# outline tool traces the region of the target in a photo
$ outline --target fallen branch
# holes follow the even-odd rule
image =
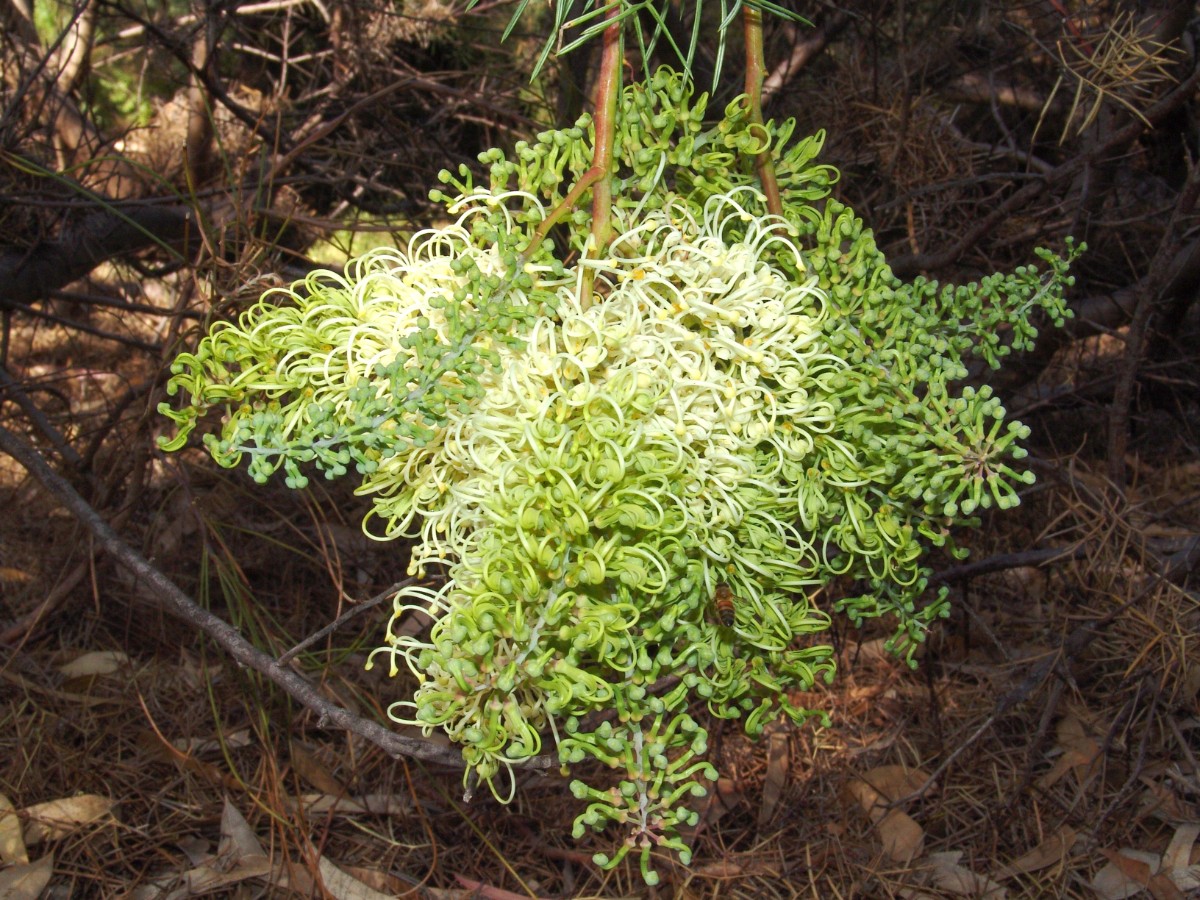
[[[1137,605],[1157,587],[1169,581],[1168,575],[1176,574],[1193,560],[1189,553],[1161,572],[1149,572],[1149,582],[1137,594],[1099,618],[1083,622],[1064,639],[1057,650],[1043,657],[1014,688],[997,699],[992,712],[965,741],[961,742],[939,765],[918,789],[892,802],[888,808],[900,807],[916,800],[921,800],[958,759],[1012,709],[1026,702],[1055,673],[1059,674],[1040,726],[1034,736],[1030,746],[1037,746],[1048,727],[1050,715],[1057,706],[1063,687],[1070,680],[1069,668],[1098,636],[1121,615]],[[1055,551],[1064,557],[1077,558],[1085,554],[1083,544],[1072,552]],[[1028,771],[1018,794],[1027,788],[1031,777]]]

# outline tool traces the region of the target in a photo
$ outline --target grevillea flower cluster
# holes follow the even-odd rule
[[[479,778],[502,800],[512,793],[511,767],[542,752],[556,752],[566,768],[597,760],[619,772],[615,786],[594,776],[571,783],[583,806],[575,834],[616,823],[627,830],[617,852],[596,859],[611,866],[633,850],[651,883],[650,857],[660,847],[691,855],[678,830],[697,816],[689,803],[716,774],[705,760],[708,716],[738,719],[752,736],[781,715],[797,723],[821,715],[800,704],[800,693],[835,675],[831,647],[821,639],[833,616],[890,618],[895,652],[910,657],[946,604],[944,595],[927,596],[926,555],[982,509],[1016,504],[1024,428],[1010,421],[988,388],[955,390],[972,355],[994,365],[1010,349],[1031,345],[1034,314],[1061,321],[1067,261],[1044,252],[1047,275],[1031,267],[961,288],[898,282],[854,213],[826,196],[837,172],[813,162],[821,137],[790,145],[791,124],[751,128],[736,103],[712,126],[680,77],[661,71],[646,85],[626,89],[619,119],[613,240],[599,253],[589,242],[589,213],[576,209],[554,241],[529,237],[588,166],[588,121],[518,146],[512,159],[490,150],[485,188],[467,170],[443,178],[451,225],[417,234],[403,250],[373,250],[342,277],[326,273],[265,297],[234,323],[221,323],[176,364],[170,390],[187,392],[172,448],[214,407],[224,412],[222,430],[204,440],[224,466],[248,458],[251,474],[263,481],[280,467],[295,488],[313,468],[333,478],[354,467],[373,506],[364,527],[377,538],[416,537],[409,566],[423,582],[399,593],[386,644],[373,656],[415,676],[417,691],[389,711],[395,720],[445,734],[462,747],[468,785]],[[776,151],[785,217],[768,216],[747,159],[766,139]],[[428,634],[414,634],[400,623],[418,611],[434,618]],[[846,597],[824,597],[833,580],[857,586]]]

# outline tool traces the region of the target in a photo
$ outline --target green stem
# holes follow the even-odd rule
[[[745,94],[752,130],[761,135],[765,145],[763,150],[755,156],[755,164],[763,192],[766,198],[768,213],[783,217],[783,205],[774,167],[768,133],[765,128],[762,110],[762,88],[765,71],[762,20],[761,11],[747,3],[742,6],[745,37]]]

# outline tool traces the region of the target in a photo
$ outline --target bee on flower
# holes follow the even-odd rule
[[[728,584],[722,582],[716,586],[713,598],[713,608],[720,625],[726,628],[732,628],[736,620],[736,610],[734,594]]]

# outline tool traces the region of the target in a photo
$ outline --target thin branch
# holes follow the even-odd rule
[[[371,609],[392,598],[402,589],[416,582],[416,578],[409,578],[395,584],[366,601],[354,605],[336,619],[298,643],[279,657],[277,662],[281,665],[285,665],[302,652],[362,613]]]
[[[990,573],[1022,567],[1047,565],[1053,562],[1079,559],[1087,556],[1088,550],[1084,545],[1072,547],[1047,548],[992,556],[949,568],[933,574],[930,578],[930,585],[949,584],[974,578]]]
[[[0,630],[0,646],[12,646],[25,639],[43,619],[57,608],[84,580],[90,571],[90,560],[85,558],[63,576],[60,580],[33,609],[8,624]]]
[[[82,322],[56,315],[26,304],[11,302],[7,302],[0,295],[0,309],[6,311],[13,310],[60,325],[69,329],[89,334],[107,340],[159,355],[163,349],[161,345],[103,330]]]
[[[27,250],[0,248],[0,306],[27,303],[47,296],[49,292],[78,280],[109,259],[153,247],[170,247],[179,243],[184,244],[184,257],[189,240],[193,240],[199,228],[196,210],[183,204],[165,206],[145,203],[131,205],[111,204],[84,217],[57,240],[42,242]]]
[[[4,367],[0,365],[0,401],[9,398],[19,406],[31,422],[54,447],[61,457],[72,469],[79,470],[83,460],[58,429],[52,425],[42,410],[27,394],[20,383],[10,375]]]
[[[614,3],[607,16],[610,21],[603,34],[602,54],[594,105],[595,146],[593,153],[593,168],[601,170],[603,174],[597,178],[592,189],[592,218],[591,231],[597,255],[603,253],[611,237],[613,154],[622,60],[622,24],[618,19],[620,5]],[[586,295],[580,302],[587,301]]]
[[[377,722],[354,714],[324,698],[309,680],[253,646],[231,625],[198,605],[156,567],[126,543],[72,487],[48,465],[39,453],[7,429],[0,427],[0,450],[10,455],[94,535],[98,544],[149,589],[148,593],[169,612],[200,629],[240,663],[259,672],[276,684],[295,700],[318,715],[322,728],[331,724],[356,734],[395,757],[407,756],[459,768],[463,765],[461,756],[456,750],[394,733]],[[521,765],[527,768],[548,768],[559,764],[554,756],[546,755],[523,761]]]
[[[897,807],[922,798],[961,755],[991,728],[1006,713],[1029,698],[1054,671],[1079,659],[1084,651],[1118,617],[1130,609],[1139,606],[1150,593],[1161,585],[1171,583],[1169,576],[1177,574],[1182,566],[1178,565],[1159,572],[1148,572],[1149,578],[1145,586],[1133,596],[1101,617],[1086,621],[1074,629],[1062,642],[1058,650],[1042,659],[1018,685],[997,700],[992,712],[985,721],[938,766],[921,787],[911,793],[892,802],[888,807]],[[1056,687],[1060,692],[1063,681],[1059,680]],[[1071,556],[1081,555],[1082,546]],[[1035,737],[1034,746],[1040,741],[1040,737]],[[1056,705],[1056,698],[1051,705]]]

